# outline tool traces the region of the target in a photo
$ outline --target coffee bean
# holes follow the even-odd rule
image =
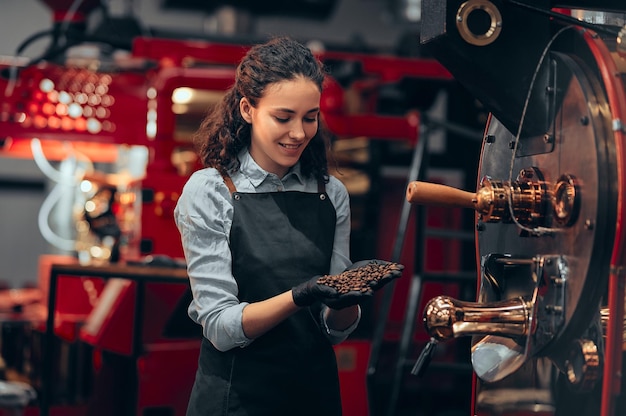
[[[364,293],[372,291],[372,287],[379,281],[385,279],[390,279],[393,275],[393,271],[401,271],[404,267],[396,263],[377,264],[371,263],[352,270],[347,270],[337,275],[325,275],[318,278],[317,282],[335,289],[341,294],[344,294],[353,291]]]

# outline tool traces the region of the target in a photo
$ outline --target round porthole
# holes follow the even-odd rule
[[[461,5],[457,11],[456,20],[456,25],[460,35],[467,42],[476,46],[485,46],[490,44],[498,38],[502,28],[502,17],[497,7],[489,1],[485,0],[469,0]]]

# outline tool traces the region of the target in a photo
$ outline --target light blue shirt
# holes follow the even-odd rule
[[[204,336],[221,352],[237,347],[244,347],[254,340],[245,337],[242,325],[242,311],[248,303],[239,301],[237,284],[232,274],[232,262],[229,240],[233,217],[233,206],[230,193],[218,171],[212,168],[205,168],[192,174],[185,185],[175,208],[175,220],[181,236],[193,298],[188,309],[189,317],[202,326]],[[240,170],[230,175],[237,191],[251,193],[295,191],[317,193],[317,180],[302,177],[298,163],[282,179],[260,168],[246,150],[238,156],[241,163]],[[336,177],[331,177],[326,186],[326,191],[336,211],[336,227],[330,269],[330,274],[340,274],[351,264],[349,257],[350,213],[349,196],[345,187]],[[356,328],[360,319],[360,310],[358,320],[344,331],[330,331],[324,322],[330,342],[334,344],[341,342]]]

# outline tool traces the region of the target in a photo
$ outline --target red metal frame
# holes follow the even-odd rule
[[[626,205],[624,200],[626,192],[626,152],[624,126],[614,129],[614,135],[617,163],[618,198],[616,230],[611,261],[611,272],[609,278],[608,305],[609,309],[609,317],[606,333],[606,348],[604,361],[601,416],[612,416],[614,412],[616,396],[620,394],[622,377],[621,371],[622,361],[624,337],[624,308],[626,277],[624,267],[626,252],[626,228],[624,224],[626,217]],[[588,31],[583,31],[583,36],[595,58],[608,96],[609,106],[612,111],[612,118],[622,123],[626,122],[626,89],[615,62],[605,43],[596,35]]]

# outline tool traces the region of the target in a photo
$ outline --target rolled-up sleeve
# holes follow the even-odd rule
[[[245,336],[242,325],[242,312],[247,303],[238,301],[238,287],[231,271],[232,260],[229,245],[229,235],[233,211],[230,194],[220,175],[214,169],[204,169],[193,174],[186,183],[175,208],[175,220],[181,236],[193,298],[188,309],[189,317],[202,326],[204,335],[218,350],[223,351],[248,345],[252,340]]]
[[[320,313],[320,320],[325,331],[327,337],[331,344],[335,345],[340,343],[346,340],[349,336],[357,327],[361,319],[362,312],[360,306],[358,306],[358,314],[357,318],[354,323],[347,328],[343,330],[336,330],[329,328],[326,318],[326,312],[330,309],[326,306],[323,306]]]
[[[338,274],[342,272],[352,263],[350,259],[350,241],[351,223],[350,204],[349,195],[343,183],[336,178],[331,176],[327,188],[327,192],[336,212],[336,225],[330,271],[331,274]]]
[[[331,177],[327,187],[327,192],[335,208],[336,214],[336,224],[333,250],[330,274],[340,274],[352,263],[349,256],[350,249],[351,216],[349,195],[344,184],[334,177]],[[358,316],[354,323],[349,327],[341,331],[332,329],[328,327],[325,317],[325,312],[328,308],[324,307],[320,316],[327,337],[332,344],[337,344],[344,341],[357,327],[361,318],[361,310],[359,306]]]

